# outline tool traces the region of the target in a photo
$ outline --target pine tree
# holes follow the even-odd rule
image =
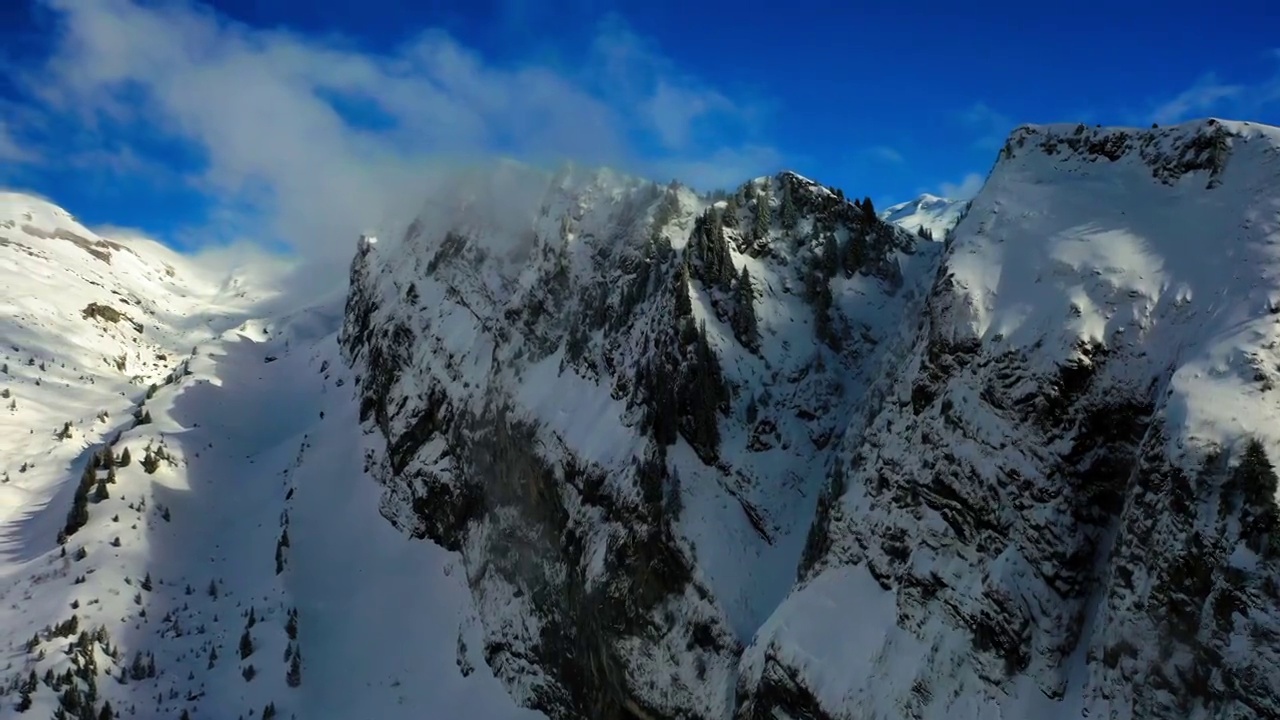
[[[711,347],[706,331],[705,323],[700,323],[694,335],[690,355],[685,362],[680,385],[677,391],[677,402],[680,413],[680,429],[685,438],[704,460],[714,459],[718,452],[720,438],[717,414],[722,403],[727,400],[728,394],[715,352]]]
[[[1274,537],[1280,521],[1275,499],[1278,481],[1276,472],[1268,457],[1264,445],[1256,438],[1250,438],[1246,443],[1241,461],[1232,474],[1232,484],[1243,496],[1241,515],[1241,535],[1255,552],[1269,554],[1273,546],[1280,538]]]
[[[868,219],[873,220],[877,219],[875,210],[872,201],[870,197],[864,197],[861,208]]]
[[[241,660],[247,659],[254,651],[254,646],[250,632],[247,628],[243,633],[239,643],[239,652]]]
[[[140,586],[142,590],[150,592],[153,588],[151,574],[147,572]]]
[[[114,720],[114,714],[109,701],[105,701],[98,715],[98,720]]]
[[[673,288],[675,316],[677,319],[690,316],[692,312],[692,307],[690,295],[690,283],[688,259],[688,255],[684,254],[680,262]]]
[[[733,316],[731,323],[736,337],[743,346],[754,352],[758,350],[760,339],[757,318],[754,305],[754,289],[748,268],[744,265],[740,274],[735,288]]]
[[[98,482],[95,487],[95,490],[92,498],[95,503],[101,502],[109,498],[109,494],[106,481],[104,480]]]
[[[684,511],[681,479],[677,469],[673,467],[668,474],[668,480],[664,489],[664,500],[663,507],[664,515],[668,522],[676,522]]]
[[[769,194],[765,192],[760,194],[756,201],[753,227],[752,234],[752,239],[758,242],[768,237],[772,219]]]
[[[780,205],[779,218],[781,226],[788,232],[794,230],[798,221],[798,216],[792,193],[791,182],[784,181],[782,195]]]
[[[289,687],[298,687],[301,682],[300,650],[295,650],[292,656],[286,677],[287,683]]]
[[[740,206],[737,194],[729,194],[726,203],[725,209],[721,216],[724,227],[737,228],[738,224],[738,214],[740,210]]]
[[[286,629],[287,635],[290,640],[297,640],[297,635],[298,627],[296,610],[291,610],[286,624]]]
[[[119,459],[118,464],[119,467],[126,467],[131,464],[131,455],[128,447],[125,447],[122,452]]]

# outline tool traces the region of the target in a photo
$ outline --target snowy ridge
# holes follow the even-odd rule
[[[477,654],[472,605],[445,552],[407,541],[377,516],[376,486],[360,475],[358,426],[350,376],[338,358],[335,338],[341,308],[319,308],[282,315],[271,301],[279,265],[254,257],[251,268],[179,255],[143,238],[100,238],[58,207],[27,195],[0,194],[0,441],[0,717],[145,718],[304,717],[308,718],[421,717],[421,707],[437,708],[443,718],[477,711],[487,718],[537,717],[512,705]],[[413,594],[423,615],[397,617],[400,594]],[[437,681],[423,682],[416,672],[431,672]]]
[[[943,198],[926,193],[913,200],[891,206],[880,212],[881,219],[899,226],[909,231],[918,233],[940,241],[961,221],[969,206],[969,202]]]
[[[842,498],[817,522],[803,581],[745,654],[743,679],[751,717],[984,717],[1264,717],[1280,712],[1275,644],[1277,573],[1274,473],[1265,459],[1280,450],[1270,395],[1277,361],[1276,268],[1280,224],[1280,131],[1241,123],[1207,122],[1154,130],[1025,127],[1017,130],[954,236],[912,355],[895,379],[896,402],[887,403],[861,441],[846,445],[847,463],[832,479]],[[858,642],[858,671],[833,676],[812,663],[841,645],[813,608],[832,603],[849,608],[877,605],[845,631]],[[1262,453],[1249,454],[1248,438],[1260,439]]]

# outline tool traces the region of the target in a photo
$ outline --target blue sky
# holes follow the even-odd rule
[[[662,181],[675,177],[709,189],[787,167],[883,205],[929,191],[960,196],[975,190],[1007,132],[1019,123],[1064,121],[1145,126],[1210,115],[1280,124],[1280,42],[1269,3],[1070,3],[793,3],[571,0],[402,1],[398,0],[225,0],[204,4],[150,0],[10,0],[0,3],[0,184],[46,194],[89,223],[137,227],[181,247],[242,238],[341,248],[361,228],[410,202],[433,169],[501,153],[549,165],[567,157],[586,164],[609,164]]]

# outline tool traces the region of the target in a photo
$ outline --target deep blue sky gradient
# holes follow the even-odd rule
[[[472,0],[461,2],[382,0],[220,0],[211,4],[219,14],[248,26],[286,29],[306,35],[335,37],[369,55],[384,54],[429,28],[439,28],[498,68],[537,63],[574,76],[582,73],[601,23],[620,24],[649,43],[678,72],[760,109],[753,133],[778,151],[780,165],[883,203],[951,189],[972,173],[985,174],[1004,135],[1018,123],[1063,121],[1131,125],[1212,115],[1280,124],[1280,17],[1272,2],[1078,2],[1074,3],[982,2],[688,2],[684,0]],[[121,128],[119,137],[85,132],[78,118],[50,117],[42,131],[20,134],[19,141],[42,144],[42,162],[0,168],[0,183],[46,194],[89,222],[137,226],[173,240],[182,228],[212,222],[207,192],[177,179],[202,162],[198,150],[158,133]],[[59,15],[34,0],[0,0],[0,114],[39,105],[12,76],[41,67],[57,44]],[[148,162],[124,170],[92,166],[93,148],[102,144],[125,145]],[[1235,86],[1232,96],[1196,104],[1197,90]],[[366,112],[358,118],[376,129],[379,116]],[[1180,111],[1168,104],[1181,95],[1188,101]],[[635,144],[642,155],[651,141],[640,137]]]

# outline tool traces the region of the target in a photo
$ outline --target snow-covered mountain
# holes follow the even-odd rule
[[[266,257],[235,265],[217,257],[186,258],[146,239],[98,236],[45,200],[0,193],[0,662],[0,717],[178,717],[418,718],[427,705],[447,717],[536,718],[512,704],[479,656],[457,650],[474,633],[471,602],[446,551],[404,538],[378,516],[376,485],[360,481],[358,424],[350,374],[337,356],[341,307],[284,313],[274,290],[283,269]],[[402,597],[414,597],[418,613],[402,613]]]
[[[952,200],[925,193],[916,199],[891,206],[879,213],[881,219],[907,229],[940,241],[962,220],[969,207],[969,201]]]
[[[99,238],[53,206],[17,195],[0,197],[0,281],[12,310],[0,318],[13,411],[1,411],[0,634],[7,654],[3,703],[96,718],[106,700],[124,717],[487,718],[747,719],[918,718],[1244,718],[1280,716],[1275,451],[1280,248],[1280,129],[1208,120],[1157,130],[1028,125],[1012,133],[981,192],[968,204],[924,198],[881,213],[791,172],[751,180],[724,196],[571,167],[552,175],[512,163],[458,178],[403,222],[357,243],[346,305],[300,309],[264,290],[278,285],[270,265],[217,271],[144,240]]]
[[[793,173],[751,180],[722,201],[605,173],[568,172],[542,181],[533,223],[515,237],[487,224],[460,224],[438,208],[401,228],[389,242],[363,243],[353,266],[342,346],[360,378],[367,464],[385,487],[382,512],[401,529],[460,552],[483,626],[483,654],[517,699],[554,717],[724,717],[731,713],[740,650],[790,588],[835,440],[855,428],[887,353],[904,344],[899,318],[919,312],[941,247],[884,223],[862,207]]]
[[[1277,368],[1280,244],[1280,130],[1213,120],[1158,130],[1090,129],[1080,126],[1023,127],[1011,135],[989,179],[953,236],[910,352],[899,361],[883,407],[866,431],[844,441],[796,588],[762,629],[742,662],[740,714],[749,717],[972,717],[1235,718],[1280,716],[1276,478],[1269,462],[1280,440],[1273,391]]]

